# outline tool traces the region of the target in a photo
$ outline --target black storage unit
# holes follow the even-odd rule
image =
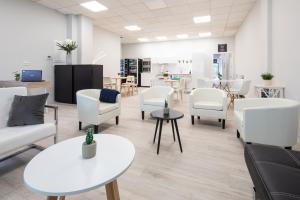
[[[76,104],[76,91],[84,89],[103,89],[103,65],[55,65],[55,101],[59,102],[66,103]]]

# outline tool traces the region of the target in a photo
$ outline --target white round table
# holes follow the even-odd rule
[[[95,157],[90,159],[82,159],[82,144],[85,140],[85,136],[69,139],[52,146],[41,152],[32,159],[26,167],[24,173],[24,181],[27,187],[31,190],[46,196],[48,200],[55,200],[59,197],[63,200],[65,196],[77,194],[89,191],[105,185],[108,200],[114,200],[119,199],[119,193],[116,179],[126,171],[133,161],[135,154],[135,150],[134,146],[129,140],[119,136],[107,134],[103,134],[99,135],[94,135],[94,138],[97,142],[97,153]]]

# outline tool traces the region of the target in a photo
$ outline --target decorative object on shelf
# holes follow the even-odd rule
[[[168,77],[169,75],[168,71],[164,71],[166,72],[163,72],[163,77]]]
[[[272,74],[268,72],[266,73],[261,74],[261,76],[264,81],[265,86],[271,86],[272,84],[272,80],[274,76],[273,74],[272,76]]]
[[[164,111],[164,115],[167,115],[165,116],[169,115],[170,111],[170,109],[169,109],[167,100],[165,100]]]
[[[88,159],[92,158],[96,155],[97,145],[96,141],[93,138],[93,134],[94,132],[92,128],[88,128],[85,141],[82,145],[82,156],[84,159]]]
[[[16,81],[20,81],[20,72],[16,71],[17,72],[13,72],[15,80]]]
[[[66,64],[72,64],[72,51],[73,51],[78,48],[77,42],[70,39],[67,39],[63,42],[57,42],[56,44],[58,48],[59,46],[59,50],[62,50],[66,52]]]

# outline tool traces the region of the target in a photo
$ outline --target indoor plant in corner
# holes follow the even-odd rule
[[[261,76],[264,81],[265,86],[271,86],[272,84],[272,80],[274,76],[270,73],[269,72],[261,74]]]
[[[86,137],[85,141],[82,145],[82,157],[85,159],[93,158],[96,155],[97,145],[96,141],[93,138],[93,134],[94,132],[92,128],[88,128],[86,135]]]
[[[59,47],[59,50],[62,50],[66,52],[66,64],[72,64],[72,51],[73,51],[78,47],[77,42],[70,39],[67,39],[63,42],[56,42],[57,47]]]

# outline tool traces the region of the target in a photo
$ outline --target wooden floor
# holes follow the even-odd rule
[[[171,125],[166,123],[163,127],[160,154],[156,154],[156,145],[152,144],[155,126],[155,121],[150,119],[149,114],[146,114],[145,121],[141,120],[138,96],[126,97],[122,98],[122,113],[120,119],[120,124],[116,127],[114,119],[100,126],[101,132],[123,136],[132,141],[136,149],[136,157],[133,164],[125,174],[120,177],[119,182],[120,195],[122,200],[244,200],[252,200],[252,183],[245,164],[243,154],[243,144],[236,138],[232,112],[228,114],[227,127],[224,131],[217,119],[205,119],[198,121],[192,127],[188,110],[188,99],[186,94],[182,102],[176,101],[176,109],[184,112],[185,117],[178,122],[184,153],[180,153],[178,143],[173,143]],[[31,150],[16,157],[0,163],[0,200],[36,200],[45,198],[28,190],[23,183],[23,171],[25,166],[39,151]],[[59,141],[84,134],[84,130],[79,133],[76,109],[74,105],[59,104]],[[96,200],[106,200],[105,187],[84,194],[67,197],[67,199]],[[52,139],[47,139],[40,144],[47,146],[52,145]],[[49,118],[52,113],[48,112]]]

